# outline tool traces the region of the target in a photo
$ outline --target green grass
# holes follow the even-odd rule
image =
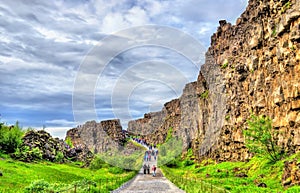
[[[187,193],[192,192],[196,189],[205,188],[209,188],[211,184],[217,187],[224,188],[233,193],[246,192],[244,193],[261,192],[300,192],[300,186],[295,186],[285,190],[281,184],[281,178],[283,173],[284,161],[296,158],[299,160],[300,154],[297,154],[283,160],[279,161],[274,164],[270,163],[268,159],[255,157],[248,162],[225,162],[217,164],[211,160],[206,160],[199,164],[195,164],[187,166],[179,162],[176,167],[169,168],[165,166],[162,169],[166,176],[177,185],[187,191]],[[267,188],[256,187],[258,183],[266,183]],[[243,178],[234,176],[242,172],[248,176]],[[216,193],[218,189],[213,187]],[[194,182],[196,178],[198,182]],[[207,185],[204,183],[210,183]]]
[[[105,185],[100,183],[101,179],[115,180],[120,179],[124,182],[132,178],[136,173],[135,171],[131,171],[119,170],[116,172],[117,169],[111,169],[115,167],[108,166],[107,168],[102,168],[98,170],[91,170],[87,168],[81,168],[78,163],[60,164],[52,163],[48,162],[32,163],[26,163],[10,159],[0,160],[0,171],[2,171],[3,175],[0,179],[0,192],[15,192],[13,193],[23,192],[24,188],[30,185],[34,181],[39,179],[43,179],[51,184],[57,183],[68,184],[85,179],[90,180],[96,182],[98,187]],[[114,188],[118,188],[112,184],[111,184]]]
[[[147,150],[146,147],[145,147],[142,145],[133,140],[131,140],[127,143],[131,143],[135,146],[141,149],[142,150]]]

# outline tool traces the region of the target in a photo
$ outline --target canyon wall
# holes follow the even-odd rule
[[[222,19],[216,33],[211,36],[211,45],[207,51],[205,64],[202,65],[197,81],[186,85],[180,98],[165,104],[161,112],[156,112],[145,118],[131,121],[128,126],[128,131],[144,133],[148,142],[156,144],[164,142],[171,126],[173,136],[177,136],[183,140],[184,149],[192,148],[197,160],[207,157],[220,161],[230,161],[247,160],[250,156],[244,144],[243,130],[247,128],[247,120],[252,112],[257,115],[267,115],[272,119],[274,129],[278,131],[278,144],[289,153],[299,152],[300,144],[300,37],[300,2],[296,0],[264,0],[258,1],[250,0],[246,10],[237,21],[235,26]]]
[[[300,42],[300,1],[296,0],[249,0],[248,6],[243,14],[237,20],[236,24],[232,25],[224,20],[219,21],[220,25],[211,38],[211,45],[208,49],[205,62],[201,67],[197,81],[186,84],[181,97],[165,104],[161,111],[148,113],[143,118],[130,121],[128,125],[128,131],[133,134],[141,134],[149,143],[158,144],[164,143],[169,133],[183,141],[183,150],[192,148],[197,160],[208,157],[218,161],[241,161],[249,159],[251,156],[245,146],[243,132],[248,126],[246,122],[252,112],[257,115],[267,115],[272,119],[274,128],[277,132],[278,144],[290,154],[300,150]],[[68,131],[67,135],[75,144],[85,144],[97,154],[112,149],[118,149],[125,143],[125,137],[119,119],[99,122],[91,121]]]

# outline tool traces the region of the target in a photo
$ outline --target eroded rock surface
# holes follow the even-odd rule
[[[84,124],[72,129],[67,131],[66,138],[70,138],[74,145],[85,145],[91,150],[95,153],[100,153],[105,152],[111,150],[118,150],[125,142],[125,134],[122,130],[122,127],[119,120],[115,120],[100,121],[102,122],[98,123],[95,121],[89,121]]]
[[[270,1],[266,0],[258,1],[250,0],[247,9],[238,19],[235,26],[224,20],[220,21],[220,25],[211,38],[211,45],[207,51],[205,64],[202,65],[197,81],[186,85],[180,98],[165,104],[161,112],[151,113],[155,115],[159,115],[159,119],[152,116],[130,122],[128,126],[129,131],[135,130],[144,133],[152,126],[151,134],[144,136],[150,144],[163,143],[171,126],[173,135],[182,138],[185,149],[192,148],[198,160],[209,157],[219,161],[241,161],[249,159],[251,156],[246,148],[244,143],[243,130],[247,128],[247,120],[252,112],[256,114],[263,114],[272,118],[274,129],[278,131],[278,143],[287,153],[294,153],[300,150],[300,52],[300,2],[296,0],[278,0]]]

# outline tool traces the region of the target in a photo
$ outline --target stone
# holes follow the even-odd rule
[[[244,173],[239,173],[234,175],[236,176],[234,177],[244,178],[248,177],[248,175]]]
[[[264,183],[262,182],[258,184],[257,183],[257,187],[261,187],[266,188],[268,186]]]
[[[300,99],[294,101],[292,101],[291,105],[292,103],[291,107],[292,105],[291,109],[293,110],[297,110],[298,109],[299,111],[300,107]]]
[[[288,178],[288,179],[282,182],[282,185],[285,187],[290,186],[292,182],[290,178]]]
[[[274,99],[273,99],[275,104],[277,104],[277,105],[283,102],[284,101],[283,90],[282,92],[282,88],[281,86],[279,87],[278,88],[274,90],[273,95]]]

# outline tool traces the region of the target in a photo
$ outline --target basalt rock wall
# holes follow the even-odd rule
[[[111,150],[118,150],[125,142],[125,135],[122,131],[122,127],[119,120],[109,120],[105,121],[101,121],[99,124],[95,121],[89,121],[84,124],[72,129],[68,130],[65,138],[70,138],[74,145],[85,145],[91,150],[95,153],[102,153]]]
[[[250,0],[245,11],[238,19],[235,25],[228,23],[224,20],[220,21],[220,25],[211,38],[211,45],[207,51],[205,64],[202,65],[197,81],[186,85],[180,98],[165,104],[161,112],[154,113],[160,118],[146,117],[142,119],[131,121],[128,127],[129,131],[138,130],[145,133],[145,129],[151,128],[152,133],[145,136],[148,142],[156,144],[164,141],[171,126],[174,135],[183,139],[184,149],[192,148],[197,160],[207,156],[218,161],[231,161],[246,160],[251,156],[247,150],[244,143],[243,130],[247,128],[247,120],[252,112],[257,115],[267,115],[272,119],[274,130],[278,131],[278,144],[290,154],[300,150],[300,35],[300,1],[296,0]]]

